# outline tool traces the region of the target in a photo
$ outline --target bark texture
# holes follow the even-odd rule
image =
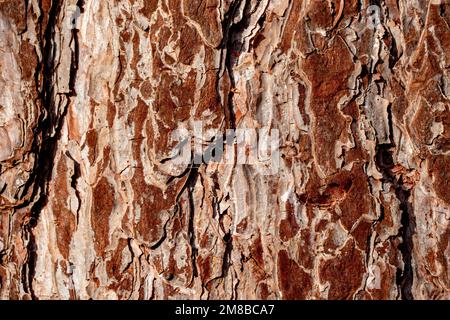
[[[448,0],[101,0],[0,0],[0,299],[449,299],[450,149],[449,71],[450,61],[450,6]],[[174,144],[170,132],[181,126],[190,129],[201,119],[204,129],[225,134],[227,129],[268,127],[279,130],[280,160],[278,174],[264,175],[258,166],[210,162],[181,169],[169,157]],[[206,145],[210,137],[195,137]]]

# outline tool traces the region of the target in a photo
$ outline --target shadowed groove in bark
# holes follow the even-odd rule
[[[412,294],[413,276],[412,261],[413,243],[412,239],[415,229],[415,224],[413,210],[412,206],[409,200],[411,193],[410,191],[404,188],[402,178],[398,180],[395,178],[391,171],[394,165],[391,148],[394,146],[390,144],[379,144],[377,147],[376,162],[378,167],[382,173],[384,181],[393,185],[395,190],[395,194],[400,203],[401,219],[401,227],[398,236],[402,236],[402,242],[399,246],[399,249],[402,255],[404,264],[403,269],[397,269],[397,284],[399,287],[401,294],[401,298],[407,300],[413,300],[414,298]]]
[[[392,115],[392,105],[388,105],[387,109],[389,133],[389,139],[390,143],[380,144],[376,144],[376,151],[375,160],[376,164],[383,176],[383,181],[394,186],[396,196],[400,204],[399,208],[401,212],[401,227],[398,236],[402,236],[402,242],[398,248],[402,255],[404,264],[403,269],[397,269],[396,280],[398,286],[401,294],[401,298],[407,300],[413,300],[412,290],[413,280],[412,258],[413,246],[412,236],[415,230],[415,225],[413,209],[409,199],[412,192],[403,186],[403,177],[396,178],[392,171],[395,164],[393,156],[393,150],[395,149],[393,124]],[[389,62],[394,64],[398,59],[396,56]],[[379,219],[384,219],[384,209]]]
[[[398,247],[402,256],[404,265],[403,269],[397,268],[396,280],[400,293],[401,299],[409,300],[413,300],[412,292],[413,278],[412,259],[413,245],[412,236],[415,230],[415,225],[413,209],[409,200],[411,193],[403,184],[403,177],[397,178],[392,171],[395,165],[393,154],[396,147],[394,140],[394,132],[393,123],[392,104],[387,105],[387,118],[389,139],[389,143],[380,143],[377,141],[375,158],[375,162],[383,177],[382,181],[390,184],[394,187],[395,195],[400,203],[399,207],[401,214],[401,227],[397,236],[401,236],[402,242]],[[399,60],[397,45],[394,38],[391,33],[392,42],[389,49],[389,66],[394,67]],[[373,77],[377,72],[375,64],[372,68],[374,72],[368,71],[369,79],[369,88],[373,83],[379,92],[379,89]],[[373,0],[369,3],[378,7],[383,7],[385,3],[378,0]],[[383,209],[377,222],[384,220],[384,209]],[[383,10],[379,10],[381,15]],[[386,80],[381,77],[382,81]],[[377,64],[381,63],[378,60]]]
[[[51,136],[51,132],[56,119],[53,119],[53,88],[52,79],[55,66],[54,55],[53,38],[55,26],[60,9],[60,2],[57,0],[52,1],[50,10],[48,16],[48,22],[44,35],[43,43],[44,43],[42,60],[41,65],[43,84],[39,96],[41,104],[44,110],[39,120],[37,129],[35,131],[35,139],[33,145],[33,149],[37,155],[36,168],[32,171],[36,176],[28,181],[34,181],[33,198],[38,197],[31,209],[29,222],[24,227],[25,238],[28,238],[27,251],[27,262],[23,265],[22,278],[24,289],[30,293],[32,298],[36,299],[32,285],[35,272],[36,257],[36,244],[32,229],[36,226],[39,214],[47,201],[46,190],[46,186],[51,176],[56,149],[57,135]],[[42,142],[39,141],[38,136],[42,136]],[[39,196],[36,195],[39,191]]]
[[[78,204],[76,210],[76,222],[78,226],[79,220],[79,212],[81,207],[82,199],[79,191],[77,188],[78,183],[78,179],[81,177],[81,173],[80,164],[71,156],[69,152],[66,152],[66,156],[73,161],[73,173],[71,179],[71,186],[75,191],[75,195],[78,201]]]
[[[69,86],[70,94],[66,95],[68,99],[67,103],[63,108],[62,113],[58,116],[56,112],[55,99],[55,88],[53,84],[53,79],[56,66],[55,55],[55,29],[61,9],[61,4],[60,0],[53,0],[48,15],[48,21],[42,42],[44,43],[42,53],[43,51],[41,66],[37,69],[42,71],[42,86],[39,97],[44,111],[41,116],[35,134],[35,139],[33,143],[33,149],[38,157],[33,172],[36,176],[28,181],[34,181],[32,201],[35,201],[30,210],[29,222],[24,227],[25,237],[28,238],[27,253],[27,263],[23,264],[22,277],[25,290],[29,290],[32,298],[37,299],[33,289],[32,284],[35,272],[36,256],[36,242],[33,233],[33,229],[36,225],[38,221],[40,213],[48,201],[48,184],[51,179],[58,142],[61,136],[61,131],[67,111],[67,106],[71,96],[75,95],[74,86],[78,68],[79,52],[77,34],[78,30],[73,29],[72,34],[75,52],[72,53],[69,81]],[[74,179],[76,184],[77,175],[79,175],[79,168],[75,165]],[[81,0],[76,4],[82,9],[83,1]],[[37,137],[42,137],[42,143]]]
[[[230,80],[232,88],[235,88],[236,82],[233,71],[233,68],[237,61],[242,50],[243,42],[242,31],[249,26],[247,19],[245,18],[250,8],[251,3],[247,0],[237,0],[232,4],[228,13],[227,12],[228,17],[223,25],[224,31],[224,42],[226,46],[226,51],[225,64]],[[223,240],[225,243],[225,251],[222,258],[222,268],[220,277],[226,277],[231,264],[231,254],[233,247],[233,240],[232,231],[230,230],[223,236]],[[230,129],[236,129],[236,116],[233,102],[234,90],[230,90],[228,98],[229,124]],[[244,3],[243,16],[237,23],[232,23],[241,4]],[[223,139],[228,143],[232,141],[225,132]],[[219,220],[224,216],[222,215]]]

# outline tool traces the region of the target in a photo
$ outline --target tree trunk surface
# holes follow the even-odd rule
[[[448,73],[450,62],[450,6],[447,0],[361,0],[40,0],[0,0],[0,299],[450,299],[449,247],[450,203],[450,89]],[[173,132],[189,132],[187,161],[176,162],[181,150]],[[224,152],[212,152],[211,143],[218,147],[222,138]],[[245,132],[245,138],[258,144],[243,144],[238,132]],[[264,136],[270,147],[264,149]],[[228,161],[216,157],[229,155]]]

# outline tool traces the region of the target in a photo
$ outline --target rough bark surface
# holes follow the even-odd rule
[[[106,0],[0,0],[0,299],[449,299],[450,141],[449,79],[450,53],[450,6],[448,0]],[[171,131],[181,126],[190,129],[201,119],[205,129],[225,134],[227,129],[268,127],[279,130],[280,160],[278,174],[263,175],[257,166],[206,162],[179,170],[171,161]],[[370,14],[370,5],[379,8],[379,22]],[[206,144],[209,137],[195,137]]]

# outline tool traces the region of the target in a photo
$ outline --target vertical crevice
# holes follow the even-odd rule
[[[249,26],[248,20],[244,17],[250,10],[251,3],[246,0],[237,0],[232,3],[223,24],[223,32],[224,36],[223,43],[223,50],[226,54],[225,61],[225,67],[229,77],[232,89],[228,95],[228,128],[234,130],[235,130],[237,125],[233,99],[235,93],[236,81],[233,69],[238,63],[240,55],[243,49],[242,31]],[[232,232],[230,229],[223,237],[225,248],[222,259],[222,268],[220,277],[227,277],[231,262],[231,255],[233,248],[233,239]],[[238,10],[244,4],[243,15],[239,21],[235,22],[236,17]],[[228,145],[235,137],[224,134],[223,138]],[[222,216],[219,211],[219,224],[225,213]],[[218,202],[216,207],[219,207]]]
[[[194,224],[195,207],[194,198],[194,190],[197,179],[199,174],[198,171],[198,167],[194,165],[193,167],[192,167],[186,182],[186,188],[188,193],[189,205],[189,210],[188,231],[189,243],[192,251],[191,255],[193,278],[192,276],[192,280],[198,276],[197,263],[196,263],[198,252],[196,245],[195,229]]]
[[[32,299],[37,299],[33,289],[33,281],[35,273],[35,268],[37,256],[36,251],[36,243],[32,228],[36,226],[40,211],[47,201],[46,194],[46,185],[51,176],[56,148],[56,144],[57,134],[51,136],[56,120],[53,112],[53,75],[55,66],[54,55],[55,57],[54,36],[54,32],[60,10],[60,4],[59,0],[54,0],[51,4],[50,10],[48,14],[48,22],[41,41],[42,51],[42,60],[37,69],[41,71],[41,75],[37,74],[36,78],[42,77],[42,87],[38,87],[39,91],[39,100],[42,106],[41,115],[35,133],[32,149],[36,156],[37,160],[34,168],[32,172],[34,176],[29,179],[30,185],[25,186],[25,189],[29,188],[33,182],[33,191],[31,201],[37,199],[31,208],[28,221],[24,227],[24,236],[27,241],[27,259],[22,269],[22,279],[24,290],[30,294]],[[41,24],[44,19],[40,19]]]
[[[231,253],[233,248],[232,237],[231,231],[230,231],[224,235],[223,240],[225,243],[225,251],[223,255],[222,268],[222,277],[226,277],[228,274],[229,269],[231,264]]]
[[[400,187],[396,187],[396,195],[400,202],[401,218],[401,222],[402,226],[400,231],[402,236],[403,242],[398,246],[403,258],[404,267],[401,273],[398,274],[397,283],[399,285],[402,299],[409,300],[414,300],[412,292],[412,288],[414,277],[412,262],[413,243],[412,239],[415,229],[415,220],[412,211],[412,207],[409,201],[410,194],[411,194],[409,190],[405,190]]]

